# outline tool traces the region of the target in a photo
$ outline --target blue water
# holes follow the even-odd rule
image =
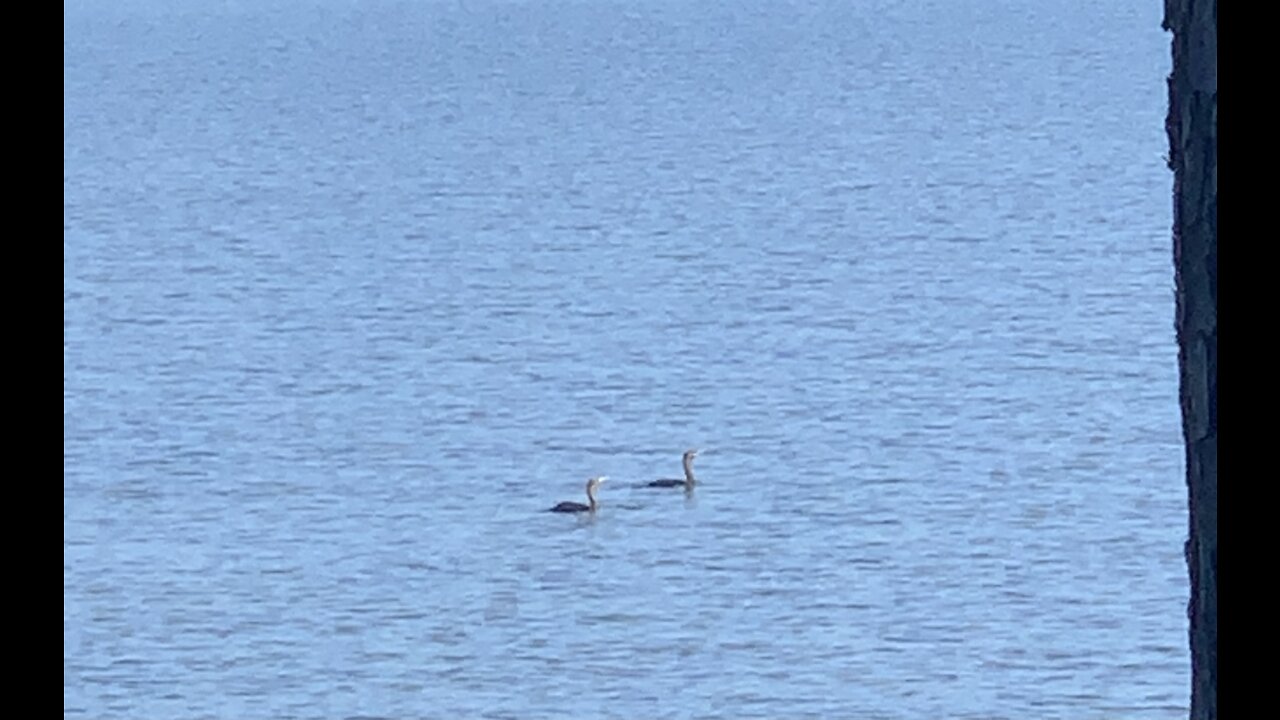
[[[1173,328],[1170,176],[1161,160],[1168,50],[1158,3],[874,0],[870,2],[408,2],[130,3],[67,3],[64,25],[64,716],[97,718],[1173,718],[1187,715],[1185,506]],[[594,519],[544,513],[596,474],[608,474]],[[640,482],[680,475],[680,452],[703,447],[696,493],[639,489]]]

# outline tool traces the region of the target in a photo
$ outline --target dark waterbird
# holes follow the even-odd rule
[[[700,452],[696,449],[690,449],[683,454],[682,460],[685,477],[683,480],[673,479],[661,479],[648,483],[647,487],[664,488],[682,487],[688,490],[692,490],[696,482],[692,467],[693,461]]]
[[[561,502],[549,510],[552,512],[567,513],[595,512],[597,508],[597,501],[595,497],[596,488],[607,479],[607,476],[598,476],[588,480],[586,486],[586,493],[588,498],[589,504],[586,505],[579,503],[568,501]]]

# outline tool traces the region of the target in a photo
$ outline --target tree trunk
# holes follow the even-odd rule
[[[1190,515],[1189,537],[1185,549],[1191,588],[1188,610],[1192,667],[1191,720],[1216,719],[1217,659],[1217,316],[1216,135],[1217,31],[1216,0],[1165,0],[1164,29],[1173,31],[1173,70],[1168,82],[1169,110],[1166,122],[1170,145],[1169,166],[1174,172],[1174,213],[1173,242],[1176,286],[1176,325],[1179,348],[1180,388]]]

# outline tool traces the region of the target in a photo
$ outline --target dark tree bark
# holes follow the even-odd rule
[[[1216,0],[1165,0],[1164,29],[1173,31],[1173,69],[1169,81],[1169,111],[1166,122],[1170,145],[1169,165],[1174,172],[1174,216],[1173,241],[1176,287],[1176,325],[1179,348],[1180,388],[1190,514],[1189,538],[1185,549],[1191,588],[1188,610],[1192,667],[1191,720],[1216,719],[1217,701],[1217,320],[1216,133],[1217,33]]]

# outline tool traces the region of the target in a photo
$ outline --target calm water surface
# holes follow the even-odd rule
[[[870,2],[307,2],[151,5],[137,0],[122,6],[67,2],[64,30],[64,715],[95,718],[1175,718],[1187,713],[1185,513],[1173,329],[1169,175],[1161,161],[1168,49],[1158,3],[874,0]],[[676,477],[684,448],[703,447],[696,494],[636,488],[654,477]],[[591,474],[610,474],[593,520],[542,512],[559,500],[579,500]]]

